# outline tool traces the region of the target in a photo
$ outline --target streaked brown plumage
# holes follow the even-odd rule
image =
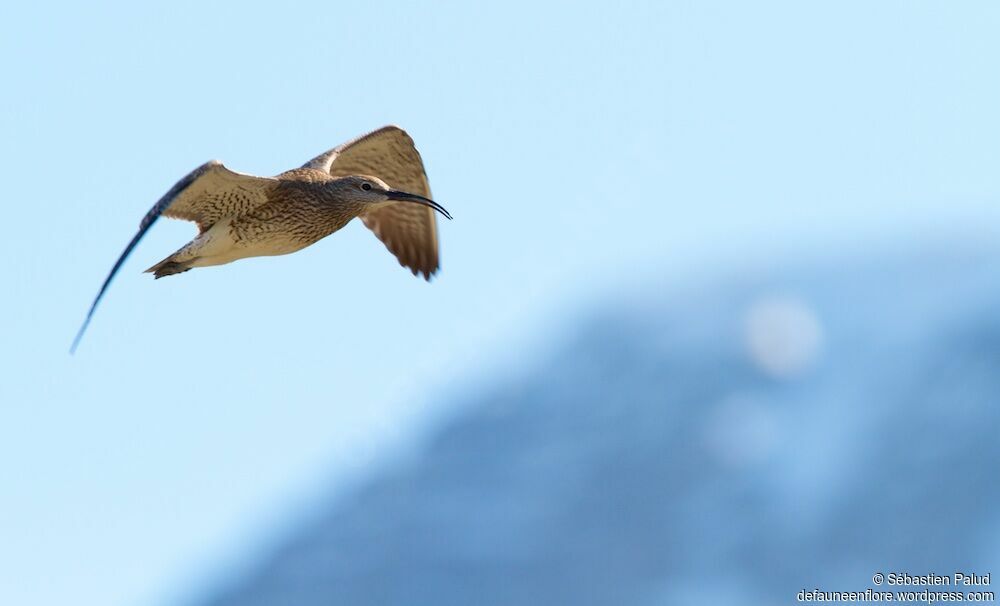
[[[188,244],[146,271],[158,278],[199,267],[222,264],[246,257],[289,254],[312,244],[343,227],[353,218],[360,217],[405,267],[429,280],[439,267],[435,211],[452,218],[440,205],[430,200],[430,190],[422,160],[408,134],[396,126],[387,126],[333,149],[306,163],[302,168],[290,170],[270,179],[233,172],[217,161],[208,162],[188,174],[164,195],[142,220],[139,230],[116,262],[97,295],[70,349],[74,351],[108,285],[133,249],[159,216],[194,221],[200,233]]]

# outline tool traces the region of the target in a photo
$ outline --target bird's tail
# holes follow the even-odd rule
[[[167,276],[185,272],[192,268],[193,262],[197,259],[192,259],[181,262],[175,261],[176,254],[167,258],[146,270],[145,273],[154,273],[155,280]]]

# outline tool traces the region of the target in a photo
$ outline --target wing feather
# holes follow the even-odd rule
[[[71,353],[75,351],[99,303],[113,279],[132,251],[160,216],[195,221],[203,232],[224,216],[244,213],[267,201],[267,194],[275,180],[237,173],[226,168],[219,161],[210,161],[195,169],[180,180],[154,204],[141,221],[137,232],[116,261],[97,294],[71,346]]]
[[[201,231],[205,231],[222,218],[242,215],[266,203],[272,187],[278,183],[276,179],[245,174],[232,171],[217,161],[211,161],[198,168],[183,179],[168,192],[147,215],[160,214],[167,217],[197,222]]]
[[[392,188],[430,198],[431,192],[422,159],[411,137],[398,126],[387,126],[323,153],[305,164],[303,168],[313,168],[328,171],[332,176],[367,175],[378,177]],[[397,258],[401,265],[410,269],[414,275],[421,273],[428,280],[439,268],[439,256],[435,212],[428,207],[404,202],[398,202],[364,214],[362,220]]]

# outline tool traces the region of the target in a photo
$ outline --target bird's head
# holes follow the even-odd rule
[[[431,199],[419,195],[393,189],[379,178],[371,176],[361,176],[355,175],[333,180],[330,184],[336,191],[338,195],[369,206],[380,206],[387,203],[398,202],[415,203],[429,207],[442,214],[448,219],[452,218],[446,209]]]

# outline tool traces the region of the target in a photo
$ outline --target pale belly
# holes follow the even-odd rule
[[[191,265],[193,267],[200,267],[225,264],[245,258],[264,256],[274,256],[290,254],[298,251],[309,245],[295,242],[260,242],[249,246],[232,246],[227,249],[212,251],[216,254],[199,254]]]
[[[243,258],[284,255],[296,252],[312,244],[343,226],[337,224],[336,229],[319,231],[306,234],[289,233],[275,229],[263,229],[251,231],[234,228],[226,220],[217,224],[190,243],[186,251],[188,258],[193,258],[191,267],[201,267],[226,264]]]

